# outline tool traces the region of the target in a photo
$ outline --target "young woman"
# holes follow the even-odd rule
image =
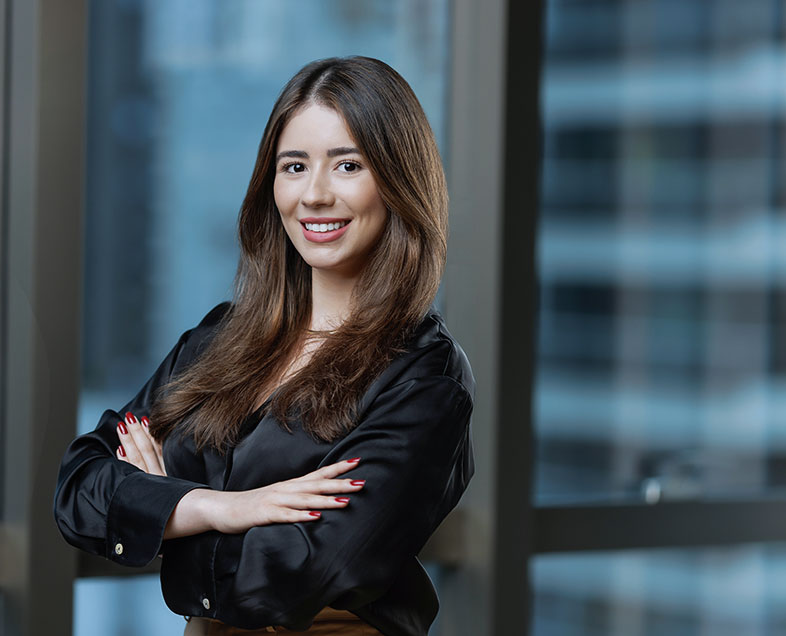
[[[309,628],[309,633],[424,636],[439,608],[434,590],[416,555],[447,513],[456,505],[474,471],[470,429],[474,382],[466,357],[431,305],[438,287],[446,252],[447,198],[443,172],[431,129],[411,88],[391,67],[375,59],[355,57],[315,61],[298,72],[283,89],[267,124],[239,219],[240,258],[233,302],[217,305],[195,328],[186,331],[146,385],[120,412],[106,410],[95,430],[72,441],[62,461],[55,498],[55,520],[68,543],[128,566],[141,566],[162,555],[161,580],[166,604],[189,619],[185,634],[285,633]]]

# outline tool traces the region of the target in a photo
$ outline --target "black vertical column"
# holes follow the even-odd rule
[[[493,633],[498,636],[529,633],[531,602],[528,569],[533,533],[533,459],[534,439],[532,399],[533,391],[537,314],[536,244],[538,221],[541,148],[540,88],[544,15],[543,0],[519,2],[511,0],[508,5],[504,125],[504,182],[502,188],[503,205],[501,227],[501,288],[499,296],[499,344],[497,398],[498,416],[496,478],[496,512],[494,563]]]

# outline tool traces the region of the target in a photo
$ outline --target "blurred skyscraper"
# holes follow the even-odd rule
[[[537,468],[536,501],[542,504],[661,501],[781,493],[786,483],[786,370],[783,291],[786,284],[786,189],[784,182],[786,115],[786,13],[780,0],[661,0],[646,2],[611,0],[548,0],[543,80],[544,151],[539,245],[540,317],[536,396]],[[775,634],[786,624],[782,587],[766,585],[769,578],[786,574],[786,551],[776,546],[765,548],[695,550],[543,557],[535,560],[535,635],[550,634]]]

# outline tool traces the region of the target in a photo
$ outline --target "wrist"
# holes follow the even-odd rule
[[[168,521],[164,534],[164,539],[188,536],[216,529],[220,516],[218,508],[220,492],[205,488],[196,488],[188,492],[180,499]]]
[[[205,530],[218,530],[220,522],[222,518],[222,506],[225,493],[207,488],[200,488],[192,491],[188,494],[194,493],[194,510],[197,518],[199,519]]]

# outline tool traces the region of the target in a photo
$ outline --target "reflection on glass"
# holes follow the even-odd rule
[[[165,604],[161,594],[161,589],[158,574],[123,578],[93,578],[76,580],[74,587],[74,615],[73,632],[74,636],[181,636],[187,623],[184,618],[171,612]]]
[[[92,430],[104,409],[120,407],[141,386],[180,335],[213,306],[230,295],[236,262],[235,221],[249,180],[266,120],[280,88],[305,62],[328,56],[358,54],[384,59],[405,76],[421,100],[439,142],[444,141],[448,59],[448,0],[305,0],[295,3],[240,0],[219,3],[212,0],[121,0],[90,3],[87,168],[86,194],[83,368],[79,418],[80,431]],[[105,600],[82,608],[90,595],[77,593],[75,636],[97,633],[153,636],[176,633],[163,623],[145,622],[142,628],[119,618],[98,632],[93,627],[121,614],[128,602],[119,586],[100,580]],[[151,585],[135,591],[135,613],[160,601],[160,588]]]
[[[779,1],[667,0],[640,2],[549,0],[543,81],[544,151],[539,247],[541,299],[535,416],[538,439],[537,498],[541,503],[610,498],[655,501],[663,499],[753,493],[786,485],[786,362],[783,331],[784,303],[781,291],[786,281],[786,195],[783,139],[786,132],[786,21]]]
[[[786,565],[786,546],[751,546],[729,549],[657,550],[576,555],[554,555],[538,557],[533,562],[532,575],[535,588],[532,636],[563,636],[570,633],[588,636],[766,636],[783,633],[786,628],[786,589],[779,583]]]

